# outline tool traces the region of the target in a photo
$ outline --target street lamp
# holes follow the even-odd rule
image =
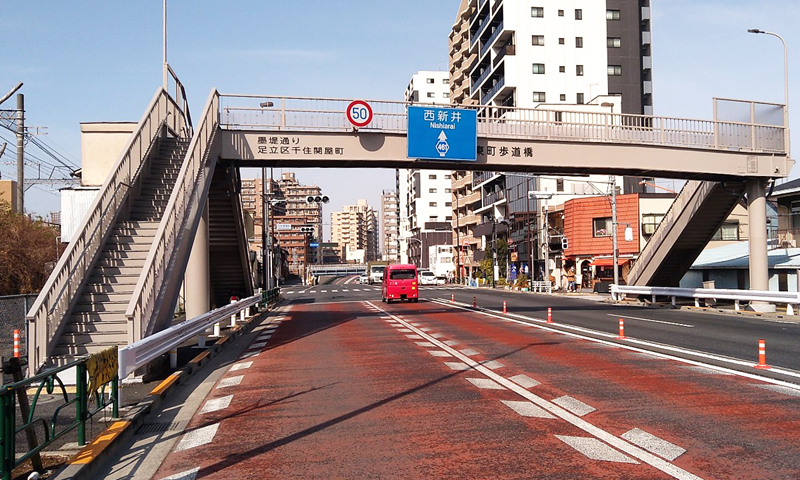
[[[764,34],[776,37],[782,42],[784,51],[784,113],[785,141],[785,145],[787,156],[790,156],[790,139],[788,134],[789,122],[789,113],[788,104],[789,100],[788,63],[788,51],[786,42],[779,34],[758,29],[748,29],[747,32],[755,34]]]

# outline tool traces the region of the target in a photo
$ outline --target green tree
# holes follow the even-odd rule
[[[23,215],[13,212],[7,204],[0,204],[0,273],[0,295],[5,295],[35,293],[41,290],[49,275],[57,259],[57,255],[63,250],[56,242],[59,231],[45,223],[41,219],[33,220]]]

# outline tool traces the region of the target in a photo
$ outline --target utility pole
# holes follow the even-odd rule
[[[616,194],[616,177],[612,175],[609,178],[609,183],[611,187],[612,228],[612,250],[613,248],[612,262],[614,285],[619,286],[618,258],[619,254],[618,249],[618,245],[617,232],[618,228],[617,221]]]
[[[17,130],[16,134],[17,144],[17,191],[18,213],[24,215],[24,134],[25,130],[24,121],[24,94],[17,94]]]

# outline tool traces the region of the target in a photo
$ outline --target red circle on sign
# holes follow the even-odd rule
[[[348,105],[346,113],[348,119],[355,127],[363,127],[369,124],[373,118],[373,112],[368,103],[362,100],[355,100]]]

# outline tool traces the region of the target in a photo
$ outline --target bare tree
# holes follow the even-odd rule
[[[59,230],[39,219],[34,220],[14,212],[6,204],[0,204],[0,295],[36,293],[42,288],[64,248],[58,241]]]

